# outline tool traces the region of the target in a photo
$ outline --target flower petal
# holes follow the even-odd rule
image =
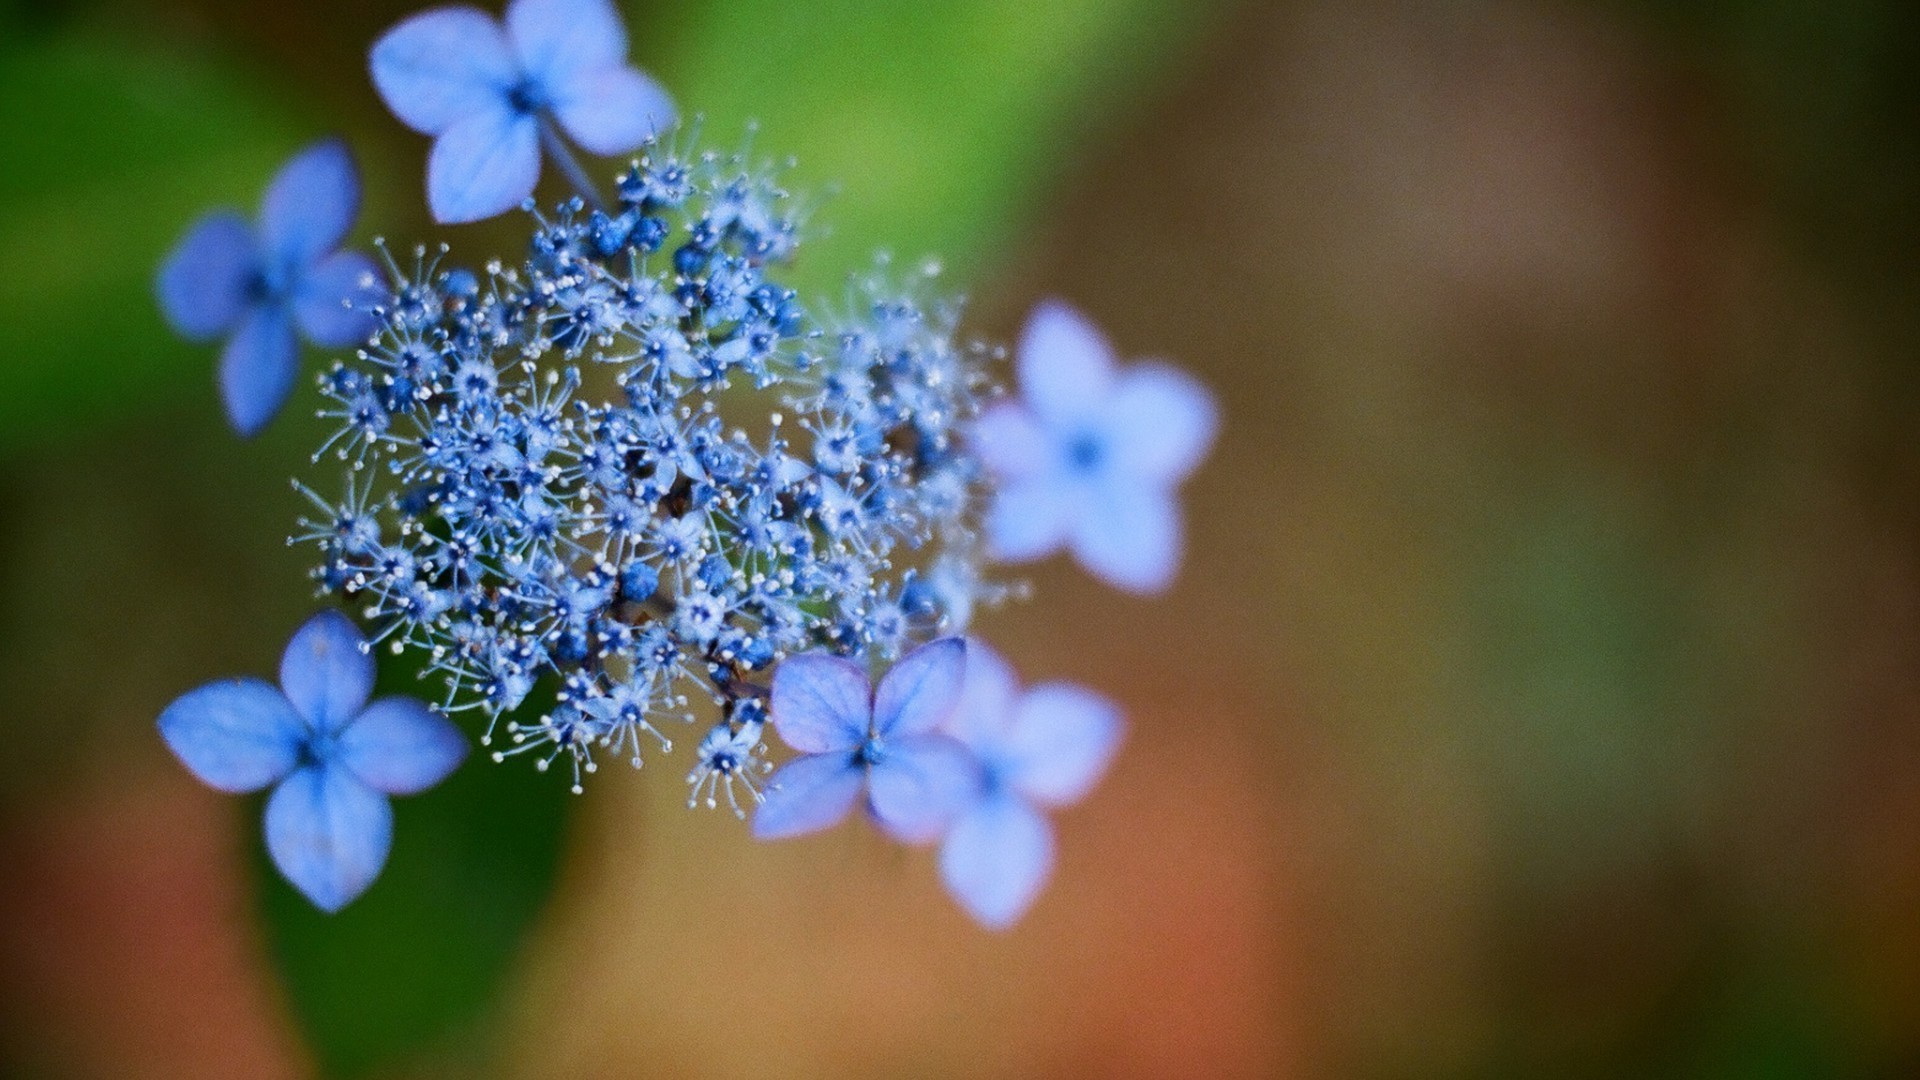
[[[1115,459],[1112,467],[1125,474],[1166,485],[1181,480],[1203,460],[1217,433],[1218,411],[1212,392],[1186,372],[1163,364],[1138,364],[1123,374],[1109,402],[1105,428]]]
[[[259,679],[232,679],[206,684],[178,698],[164,710],[157,721],[161,735],[174,754],[199,780],[223,792],[242,793],[260,789],[286,775],[295,765],[308,728],[279,689]]]
[[[469,6],[441,7],[412,16],[393,27],[374,44],[369,57],[370,72],[376,88],[391,111],[406,125],[424,134],[437,135],[467,116],[503,107],[507,93],[520,77],[518,66],[502,28],[491,15]]]
[[[540,162],[537,121],[532,116],[514,112],[503,105],[474,113],[448,127],[436,141],[429,156],[428,175],[429,206],[436,221],[448,224],[482,220],[515,208],[531,195],[538,178]]]
[[[371,789],[347,769],[310,766],[295,771],[270,795],[265,812],[265,834],[269,853],[282,875],[319,908],[332,913],[361,894],[380,873],[392,842],[392,811],[387,797]]]
[[[865,773],[851,751],[798,756],[776,772],[769,780],[762,801],[755,814],[752,831],[759,840],[783,838],[824,830],[843,820],[858,798]]]
[[[1071,545],[1076,557],[1089,572],[1122,590],[1144,594],[1162,591],[1170,584],[1179,565],[1181,550],[1179,510],[1172,493],[1140,486],[1112,484],[1082,504],[1072,526]]]
[[[876,823],[900,842],[919,844],[937,840],[978,794],[982,782],[978,764],[959,742],[942,735],[920,735],[888,743],[884,757],[868,769],[869,811]]]
[[[230,423],[243,437],[255,435],[277,414],[292,390],[297,367],[298,348],[289,312],[282,305],[272,304],[253,307],[224,347],[219,366],[219,386]]]
[[[375,661],[364,648],[365,639],[356,626],[338,611],[326,610],[309,619],[288,642],[280,667],[280,680],[289,701],[318,733],[338,732],[360,712],[370,696],[375,677]]]
[[[372,789],[391,795],[411,795],[433,787],[447,777],[464,760],[470,748],[466,736],[446,717],[413,698],[388,696],[369,704],[339,735],[336,758]]]
[[[654,135],[674,126],[677,110],[668,94],[657,82],[633,68],[620,64],[582,72],[553,87],[553,109],[561,125],[576,142],[594,154],[611,155],[626,153],[641,146]]]
[[[956,823],[944,842],[940,854],[941,875],[951,895],[981,924],[995,930],[1008,928],[1028,909],[1048,879],[1055,854],[1051,827],[1042,814],[1016,796],[1003,794],[984,800]]]
[[[979,755],[997,749],[1004,740],[1012,721],[1016,696],[1019,688],[1017,675],[1004,657],[976,635],[966,637],[967,656],[965,677],[959,703],[944,729]]]
[[[795,750],[811,754],[852,749],[865,739],[871,716],[871,685],[864,670],[848,659],[823,653],[806,653],[782,660],[772,676],[770,710],[772,722],[784,742]]]
[[[580,72],[592,71],[624,63],[628,52],[625,26],[610,0],[514,0],[505,12],[507,36],[523,70],[551,94]]]
[[[338,247],[352,226],[360,206],[360,181],[354,161],[344,142],[328,138],[310,146],[286,163],[271,181],[263,198],[260,219],[261,236],[268,257],[274,267],[296,271]]]
[[[1006,562],[1025,562],[1045,557],[1065,545],[1069,538],[1079,498],[1073,487],[1053,477],[1013,482],[995,491],[986,524],[988,554],[995,560]]]
[[[384,299],[383,279],[376,262],[360,251],[341,251],[328,256],[310,268],[299,280],[294,298],[294,310],[297,321],[309,340],[322,347],[337,348],[364,343],[377,325],[370,308]]]
[[[236,212],[218,210],[199,219],[167,256],[156,279],[156,295],[165,318],[176,332],[193,341],[207,340],[231,329],[242,318],[252,300],[250,289],[261,267],[258,246],[251,226]]]
[[[1112,350],[1099,330],[1078,311],[1059,301],[1046,301],[1037,306],[1024,328],[1016,353],[1017,374],[1023,398],[1043,422],[1051,426],[1074,424],[1100,410],[1109,394],[1115,371]]]
[[[1124,727],[1119,710],[1111,701],[1082,687],[1062,682],[1051,682],[1034,687],[1019,701],[1002,750],[1007,779],[1019,792],[1045,805],[1064,805],[1078,801],[1100,780],[1118,749]]]
[[[980,458],[994,474],[1004,481],[1019,481],[1039,476],[1054,467],[1059,456],[1052,437],[1032,412],[1015,402],[1002,401],[988,408],[974,421],[969,430],[970,444]]]
[[[886,739],[930,733],[951,716],[959,704],[967,666],[967,651],[963,638],[947,637],[921,645],[896,662],[882,679],[874,695],[873,731]]]

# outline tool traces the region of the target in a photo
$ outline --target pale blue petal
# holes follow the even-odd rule
[[[216,211],[198,220],[165,258],[156,281],[156,295],[163,313],[175,332],[191,340],[206,341],[235,327],[254,300],[253,289],[262,268],[253,227],[233,211]]]
[[[1165,487],[1184,478],[1202,461],[1212,445],[1218,426],[1218,410],[1211,392],[1186,372],[1161,364],[1140,364],[1123,373],[1109,402],[1105,426],[1113,456],[1111,468],[1116,472]]]
[[[298,281],[294,298],[296,320],[308,339],[321,347],[336,348],[364,343],[377,325],[371,308],[386,297],[379,266],[368,256],[358,251],[339,251],[325,258],[310,268]]]
[[[283,305],[269,304],[252,308],[224,347],[219,366],[219,387],[230,423],[244,437],[258,433],[280,410],[293,388],[297,367],[298,349],[290,314]]]
[[[995,491],[986,521],[987,549],[990,558],[1005,562],[1024,562],[1042,558],[1060,549],[1068,540],[1079,498],[1072,487],[1056,477],[1044,477],[1009,484]]]
[[[1107,769],[1121,742],[1124,727],[1119,710],[1111,701],[1082,687],[1062,682],[1052,682],[1033,687],[1016,705],[1013,722],[1001,747],[1000,760],[1006,780],[1027,797],[1048,805],[1064,805],[1078,801],[1095,785]]]
[[[978,763],[961,744],[943,735],[920,735],[887,743],[883,758],[868,768],[869,810],[876,823],[897,840],[915,844],[938,840],[963,810],[978,797],[982,781]]]
[[[388,854],[392,836],[392,810],[386,796],[371,789],[345,768],[310,766],[295,771],[270,795],[265,812],[265,834],[269,853],[282,874],[316,906],[331,914],[361,894],[377,877]]]
[[[500,108],[520,76],[516,61],[500,24],[489,14],[469,6],[436,8],[408,18],[386,33],[371,49],[369,64],[372,79],[383,101],[404,124],[423,133],[436,136],[467,116]]]
[[[293,272],[337,248],[349,232],[360,207],[360,180],[352,157],[343,141],[328,138],[309,147],[285,164],[270,183],[263,198],[260,219],[262,243],[272,266]]]
[[[1017,375],[1024,400],[1044,422],[1053,427],[1071,426],[1101,411],[1114,379],[1113,352],[1101,332],[1078,311],[1058,301],[1045,301],[1036,308],[1023,331],[1016,353]]]
[[[1119,589],[1145,595],[1165,590],[1175,576],[1181,557],[1181,533],[1178,507],[1171,492],[1143,486],[1113,484],[1082,503],[1072,526],[1071,545],[1075,556],[1089,572]]]
[[[352,770],[367,786],[390,795],[409,795],[431,788],[447,777],[464,759],[470,747],[466,736],[446,717],[413,698],[391,697],[375,701],[359,713],[339,736],[336,750],[338,763]]]
[[[551,88],[554,113],[572,140],[592,153],[603,155],[623,154],[638,148],[651,137],[673,126],[677,114],[671,98],[654,80],[626,65],[615,65],[578,73]]]
[[[970,444],[979,457],[1001,481],[1017,482],[1039,476],[1055,468],[1058,455],[1054,438],[1030,410],[1011,402],[1001,402],[986,409],[969,428]]]
[[[824,754],[799,756],[778,770],[768,781],[765,797],[755,813],[752,830],[757,839],[776,839],[824,830],[842,821],[858,799],[865,773],[850,750]]]
[[[243,793],[260,789],[286,775],[294,767],[307,732],[305,723],[278,689],[260,679],[235,679],[206,684],[176,699],[162,712],[157,723],[163,739],[178,758],[201,781],[224,792]]]
[[[438,222],[450,224],[482,220],[515,208],[532,194],[539,172],[538,126],[535,117],[514,112],[502,106],[475,113],[449,127],[435,142],[428,160],[428,190],[430,211]]]
[[[581,72],[595,71],[626,62],[627,50],[626,32],[621,18],[609,0],[514,0],[504,13],[508,36],[522,69],[551,94]]]
[[[947,637],[920,646],[897,661],[882,679],[874,695],[873,730],[880,737],[891,739],[931,732],[952,715],[959,702],[966,671],[967,653],[964,641],[957,637]]]
[[[1018,686],[1017,675],[1004,657],[978,637],[970,635],[966,638],[967,648],[966,672],[959,703],[944,729],[979,755],[995,750],[1005,738],[1012,721]]]
[[[787,658],[779,664],[772,676],[770,710],[772,722],[785,744],[800,752],[814,754],[851,749],[866,739],[871,716],[871,685],[863,668],[844,658],[821,653],[809,653]]]
[[[355,625],[338,611],[326,610],[312,617],[297,631],[286,647],[280,667],[280,681],[289,701],[317,732],[337,732],[359,713],[371,694],[375,677],[375,663],[369,651],[362,651],[366,640]]]
[[[1039,812],[1019,798],[1004,793],[982,801],[957,822],[943,843],[940,855],[941,875],[950,893],[981,924],[995,930],[1009,928],[1032,904],[1049,876],[1055,854],[1051,826]]]

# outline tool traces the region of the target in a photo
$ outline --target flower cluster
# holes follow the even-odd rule
[[[435,9],[404,21],[372,48],[370,72],[395,115],[436,140],[427,169],[428,204],[440,221],[472,220],[523,206],[532,227],[524,257],[459,267],[442,248],[376,264],[334,250],[350,225],[358,180],[336,143],[303,154],[273,187],[331,190],[310,212],[270,193],[264,214],[268,273],[230,215],[192,231],[161,272],[160,296],[182,330],[211,335],[243,318],[296,318],[323,345],[354,329],[361,347],[329,364],[316,381],[332,432],[297,488],[311,505],[294,539],[312,546],[318,587],[365,621],[371,641],[333,612],[315,619],[290,646],[287,687],[219,682],[186,695],[161,717],[162,732],[188,768],[224,791],[281,784],[268,807],[269,848],[287,877],[329,911],[359,894],[384,861],[392,821],[384,798],[434,784],[465,752],[446,716],[468,714],[494,761],[521,756],[569,771],[574,791],[608,757],[640,765],[694,731],[688,805],[727,806],[762,838],[801,835],[839,822],[861,799],[880,828],[905,843],[939,843],[946,884],[981,923],[1005,927],[1032,902],[1052,865],[1051,831],[1038,809],[1078,800],[1103,772],[1122,731],[1117,709],[1093,693],[1056,683],[1019,695],[1008,664],[968,630],[975,608],[1010,594],[990,567],[1068,548],[1094,573],[1131,592],[1164,588],[1180,559],[1175,489],[1205,453],[1215,426],[1212,398],[1188,377],[1158,364],[1119,370],[1098,331],[1062,304],[1043,305],[1018,346],[1016,395],[995,383],[996,353],[958,338],[959,306],[937,296],[932,271],[900,275],[882,262],[833,303],[803,302],[782,278],[804,237],[804,213],[762,161],[685,146],[664,91],[626,64],[624,30],[607,0],[514,0],[501,23],[470,8]],[[373,644],[415,655],[439,687],[435,706],[365,705]],[[291,338],[269,358],[230,345],[224,367],[258,370],[235,424],[250,433],[271,418],[293,383]],[[577,194],[539,207],[531,198],[543,156],[558,166]],[[574,150],[626,157],[605,199]],[[799,755],[773,772],[767,728]],[[317,161],[332,162],[332,189],[301,180]]]

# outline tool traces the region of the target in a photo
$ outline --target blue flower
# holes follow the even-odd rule
[[[990,555],[1010,563],[1038,559],[1067,546],[1089,572],[1120,588],[1137,593],[1158,592],[1170,584],[1181,557],[1181,524],[1175,489],[1204,457],[1214,438],[1218,416],[1211,394],[1188,374],[1162,364],[1146,363],[1118,370],[1109,344],[1086,318],[1060,302],[1045,302],[1036,309],[1023,332],[1016,355],[1020,400],[997,403],[977,418],[972,430],[974,449],[1000,482],[985,525]]]
[[[436,139],[428,163],[428,203],[437,221],[455,223],[485,219],[518,206],[531,195],[540,171],[541,140],[562,155],[554,123],[582,147],[601,155],[627,153],[675,122],[671,99],[656,83],[626,63],[626,32],[610,0],[514,0],[505,11],[504,25],[480,10],[463,6],[436,8],[402,21],[375,43],[370,55],[371,76],[384,101],[403,123]]]
[[[906,843],[927,843],[939,838],[979,784],[976,765],[961,745],[937,730],[958,705],[967,663],[967,648],[959,638],[943,638],[920,647],[897,662],[875,690],[862,667],[845,658],[818,652],[789,657],[775,670],[771,690],[771,721],[786,744],[803,753],[775,772],[753,821],[754,836],[764,839],[793,836],[828,828],[842,820],[865,790],[869,814],[887,833]]]
[[[960,703],[946,728],[978,757],[984,777],[976,798],[947,834],[940,853],[941,874],[950,892],[983,926],[1006,929],[1026,911],[1044,885],[1053,863],[1053,833],[1040,808],[1064,806],[1080,800],[1104,773],[1121,740],[1122,723],[1117,709],[1106,699],[1074,685],[1056,682],[1038,685],[1021,694],[1014,673],[1004,659],[978,639],[968,639],[966,680]]]
[[[265,807],[267,848],[280,872],[318,907],[334,912],[362,893],[382,869],[391,842],[392,814],[387,796],[414,794],[437,784],[465,758],[467,740],[448,720],[413,698],[389,697],[368,703],[376,674],[363,637],[346,617],[330,610],[312,618],[292,637],[281,662],[280,688],[254,678],[223,680],[194,689],[171,704],[158,719],[160,733],[178,758],[202,781],[223,792],[246,793],[277,784]]]
[[[357,215],[361,189],[353,160],[344,143],[330,139],[311,145],[284,165],[265,191],[257,227],[231,210],[214,211],[198,220],[163,262],[155,288],[168,323],[182,336],[197,341],[228,335],[219,370],[220,391],[231,423],[242,435],[252,436],[277,414],[292,390],[297,367],[296,325],[313,344],[331,348],[365,342],[376,325],[367,302],[380,295],[369,286],[379,280],[376,265],[362,253],[337,250]]]

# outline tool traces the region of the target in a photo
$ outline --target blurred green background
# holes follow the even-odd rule
[[[798,278],[830,295],[877,250],[942,260],[980,335],[1005,340],[1034,299],[1059,294],[1085,308],[1129,355],[1175,357],[1220,390],[1227,424],[1213,459],[1188,488],[1189,558],[1175,593],[1150,605],[1113,594],[1057,561],[1034,571],[1036,601],[989,614],[983,627],[1032,678],[1078,678],[1125,702],[1132,740],[1103,789],[1059,820],[1063,856],[1048,894],[1013,934],[979,932],[940,893],[931,860],[852,829],[795,844],[755,846],[731,818],[686,814],[678,770],[602,773],[581,799],[530,770],[473,764],[442,789],[400,803],[394,857],[377,887],[336,919],[316,916],[264,866],[257,803],[202,790],[163,751],[151,720],[176,693],[218,675],[266,671],[312,601],[286,533],[301,507],[287,485],[320,433],[297,407],[254,443],[237,444],[218,417],[210,350],[173,340],[149,298],[152,267],[193,216],[212,203],[250,205],[280,159],[323,132],[345,133],[369,178],[360,239],[446,240],[462,260],[514,251],[516,222],[434,230],[422,213],[423,141],[387,117],[363,74],[367,44],[413,6],[380,0],[258,5],[235,0],[0,0],[0,877],[0,1075],[35,1077],[1920,1077],[1920,60],[1920,8],[1893,0],[1721,2],[1023,0],[626,2],[635,60],[663,79],[712,145],[798,157],[791,187],[823,193]]]

